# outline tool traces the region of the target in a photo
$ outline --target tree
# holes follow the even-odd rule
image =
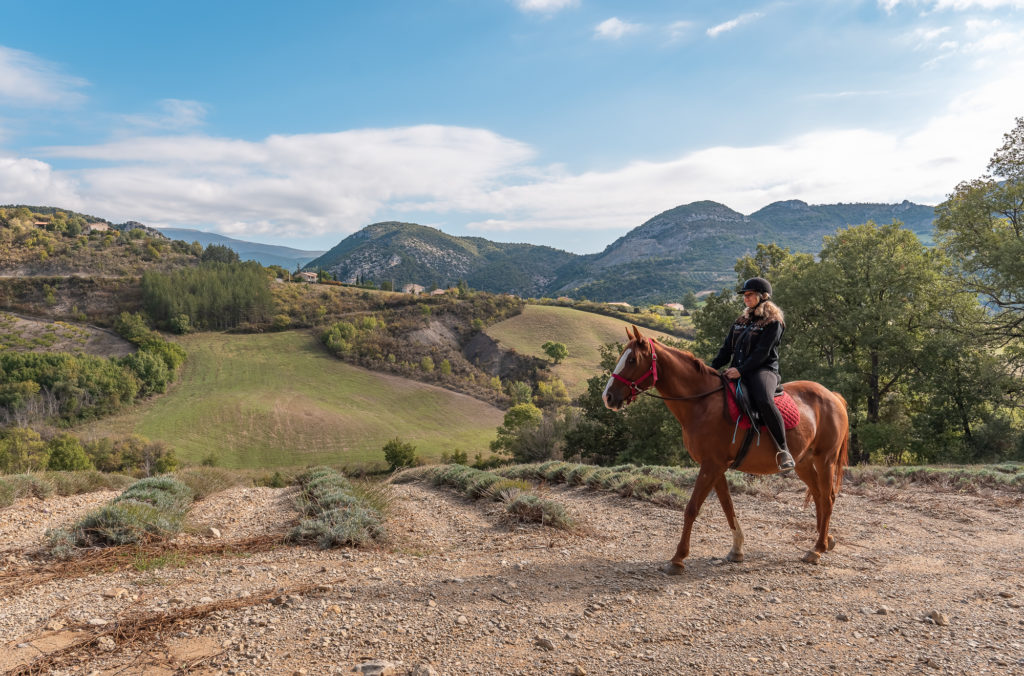
[[[1004,143],[992,156],[984,176],[960,183],[949,197],[936,208],[936,240],[950,259],[960,288],[981,298],[990,311],[978,328],[979,335],[992,345],[1002,349],[1018,369],[1024,369],[1024,117],[1019,117],[1013,130],[1004,135]]]
[[[564,382],[559,379],[555,378],[550,381],[542,381],[538,382],[536,395],[534,397],[534,403],[542,409],[564,406],[570,404],[570,398]]]
[[[402,441],[396,437],[385,444],[382,449],[384,453],[385,461],[389,463],[390,469],[393,471],[400,468],[409,467],[416,463],[415,445]]]
[[[761,264],[750,258],[736,264],[740,278],[759,272],[772,279],[776,300],[785,309],[787,328],[781,352],[781,370],[785,380],[813,379],[842,394],[850,406],[853,441],[851,459],[856,462],[885,457],[899,458],[911,450],[915,439],[924,439],[922,427],[915,427],[915,420],[926,407],[921,393],[928,390],[922,380],[942,378],[942,373],[925,371],[939,361],[934,350],[938,339],[949,342],[954,351],[965,351],[968,341],[957,325],[956,317],[965,315],[974,300],[959,293],[943,271],[947,264],[941,252],[924,247],[912,232],[901,227],[898,222],[882,226],[870,222],[840,230],[826,238],[817,263],[804,255],[787,255],[784,250],[766,251]]]
[[[563,343],[552,341],[547,341],[542,346],[542,348],[547,355],[552,358],[555,364],[559,363],[568,356],[568,350],[565,344]]]
[[[87,455],[80,441],[75,437],[68,434],[62,434],[52,439],[47,444],[48,458],[47,469],[58,471],[73,471],[94,469],[93,463]]]
[[[529,383],[524,381],[512,381],[506,384],[506,392],[511,400],[513,405],[532,402],[533,394],[532,389]]]
[[[517,430],[525,426],[537,424],[544,418],[541,410],[530,402],[512,406],[505,414],[502,425],[497,429],[497,438],[491,442],[490,447],[492,451],[499,452],[503,451],[511,455],[515,442]]]
[[[30,428],[14,427],[5,431],[3,436],[0,440],[0,471],[13,474],[44,469],[47,465],[47,457],[45,445],[42,441],[40,435]]]
[[[236,263],[240,261],[239,255],[233,250],[227,246],[218,244],[211,244],[206,247],[200,259],[205,262]]]

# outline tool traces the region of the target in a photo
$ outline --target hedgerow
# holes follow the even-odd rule
[[[137,544],[154,540],[170,538],[180,532],[193,498],[192,492],[186,484],[167,476],[148,478],[135,482],[108,504],[87,514],[70,528],[47,531],[50,553],[58,558],[70,558],[81,548]]]
[[[410,469],[393,476],[392,483],[405,483],[419,480],[428,481],[434,485],[453,488],[473,499],[489,499],[504,504],[508,513],[522,520],[566,530],[576,529],[576,522],[561,503],[538,496],[524,477],[509,476],[457,464],[430,466]]]

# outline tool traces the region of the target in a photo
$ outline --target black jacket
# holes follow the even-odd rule
[[[743,375],[764,369],[779,373],[778,348],[785,328],[778,320],[762,323],[757,321],[749,322],[740,317],[733,325],[717,355],[711,363],[712,368],[718,369],[731,363]]]

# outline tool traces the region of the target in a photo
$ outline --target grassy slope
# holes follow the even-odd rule
[[[514,349],[519,353],[548,359],[541,347],[544,342],[551,340],[564,343],[568,348],[569,356],[560,364],[553,368],[555,375],[564,381],[571,395],[576,396],[586,390],[586,380],[600,373],[600,360],[599,345],[615,341],[626,342],[625,322],[610,317],[563,307],[536,305],[527,305],[521,314],[490,327],[485,331],[503,346]],[[672,338],[665,334],[641,327],[641,333],[656,338]]]
[[[315,463],[383,462],[382,445],[396,436],[415,445],[420,458],[437,458],[441,452],[462,449],[470,453],[484,451],[503,417],[502,411],[472,398],[436,387],[347,365],[326,353],[311,335],[300,331],[254,335],[197,334],[180,339],[189,356],[178,383],[168,393],[121,415],[89,424],[82,434],[90,438],[133,433],[172,444],[182,461],[197,463],[212,453],[222,466],[243,468],[299,466]]]

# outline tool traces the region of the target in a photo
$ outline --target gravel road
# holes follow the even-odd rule
[[[746,539],[746,562],[724,562],[732,540],[717,500],[707,502],[695,528],[692,553],[683,576],[666,577],[657,569],[673,553],[682,524],[682,512],[583,488],[549,487],[546,497],[563,502],[584,526],[574,534],[510,521],[496,503],[474,502],[422,484],[397,485],[390,546],[377,550],[321,550],[284,546],[253,553],[178,556],[169,561],[138,562],[101,573],[34,581],[28,573],[44,564],[21,555],[39,543],[46,527],[68,523],[109,495],[19,501],[0,513],[0,671],[10,670],[147,612],[176,616],[205,607],[211,612],[167,623],[163,631],[132,641],[111,632],[59,659],[50,674],[159,674],[163,673],[292,674],[350,673],[356,666],[366,674],[751,674],[1024,673],[1024,538],[1021,527],[1024,497],[1018,493],[961,494],[917,486],[900,489],[860,486],[843,489],[832,523],[838,546],[815,566],[798,561],[813,542],[813,509],[803,509],[802,483],[781,477],[767,495],[734,495]],[[235,488],[210,497],[193,509],[193,525],[183,544],[213,541],[212,525],[225,543],[279,530],[295,520],[289,489]]]

